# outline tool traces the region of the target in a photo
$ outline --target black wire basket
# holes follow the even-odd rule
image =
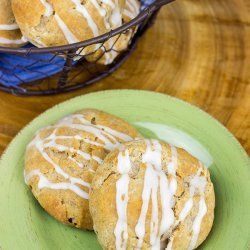
[[[34,95],[46,95],[60,93],[78,89],[91,84],[105,77],[115,71],[128,57],[135,48],[140,38],[153,23],[160,8],[174,0],[157,0],[143,10],[136,18],[116,29],[97,37],[77,43],[62,46],[43,48],[29,47],[31,48],[12,48],[0,47],[0,86],[0,90],[14,94],[27,96]],[[114,50],[115,43],[121,35],[135,29],[137,30],[126,50],[121,51],[114,61],[110,65],[105,65],[98,63],[104,53],[109,53],[110,51]],[[103,53],[94,61],[85,60],[88,55],[81,53],[85,48],[92,45],[98,45],[99,50],[101,48]],[[39,71],[39,65],[46,64],[60,69],[58,73],[52,74]],[[32,75],[33,74],[39,75],[39,80],[28,82],[14,72],[19,71]],[[24,65],[14,64],[1,55],[6,55],[23,59],[29,60],[29,64]],[[7,73],[11,79],[18,80],[18,84],[4,84],[4,77]],[[113,44],[107,49],[104,43],[112,37],[115,37]],[[38,55],[51,55],[48,57],[42,58]],[[63,58],[59,63],[57,58]],[[7,68],[1,65],[7,65]]]

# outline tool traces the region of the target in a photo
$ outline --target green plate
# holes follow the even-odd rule
[[[163,124],[180,129],[197,140],[206,148],[213,158],[213,164],[210,168],[211,177],[215,187],[216,199],[215,221],[211,233],[200,249],[226,250],[233,249],[241,250],[248,249],[250,242],[250,169],[249,158],[241,146],[225,128],[207,114],[197,108],[177,99],[164,95],[145,91],[119,90],[99,92],[78,97],[58,105],[47,111],[31,122],[27,127],[23,129],[11,143],[0,161],[0,250],[30,250],[43,249],[47,250],[68,249],[101,249],[94,233],[71,228],[61,224],[48,215],[38,204],[24,183],[23,176],[23,164],[25,148],[36,130],[53,122],[67,114],[71,113],[83,108],[97,108],[119,116],[130,122],[137,122],[144,121]],[[142,129],[141,131],[145,136],[149,135],[148,130]]]

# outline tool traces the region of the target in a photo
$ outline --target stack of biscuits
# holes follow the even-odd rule
[[[20,47],[29,42],[40,48],[64,45],[75,43],[96,37],[115,29],[133,19],[138,15],[140,8],[140,3],[136,0],[59,0],[0,0],[0,46],[11,47]],[[131,29],[125,33],[113,37],[107,41],[102,46],[98,44],[86,47],[83,51],[79,52],[81,55],[85,55],[87,60],[92,61],[97,61],[102,64],[108,64],[112,63],[119,53],[127,48],[136,30]]]
[[[215,200],[213,187],[208,170],[201,162],[182,149],[173,146],[159,140],[143,138],[137,130],[127,122],[113,115],[94,109],[85,109],[76,113],[68,115],[53,125],[40,129],[27,147],[25,158],[25,181],[40,204],[49,214],[64,224],[81,229],[94,230],[103,249],[195,249],[203,242],[209,233],[213,224]]]

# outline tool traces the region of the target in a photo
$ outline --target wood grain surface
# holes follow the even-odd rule
[[[216,118],[232,132],[250,155],[250,0],[179,0],[169,5],[163,7],[154,26],[150,29],[140,42],[137,49],[121,68],[111,76],[93,85],[74,92],[54,96],[36,97],[18,97],[5,93],[0,92],[0,152],[1,154],[13,137],[17,134],[19,130],[39,114],[54,105],[75,96],[99,90],[125,88],[151,90],[172,95],[196,105]]]

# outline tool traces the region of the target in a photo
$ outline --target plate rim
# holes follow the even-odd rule
[[[192,108],[197,112],[204,116],[204,115],[222,129],[225,134],[232,139],[232,141],[238,149],[242,154],[242,157],[244,157],[245,162],[249,164],[249,172],[250,170],[250,159],[245,149],[231,131],[230,131],[219,121],[207,112],[203,110],[197,106],[188,102],[173,96],[164,93],[152,91],[151,90],[127,89],[114,89],[110,90],[104,90],[93,92],[88,93],[78,96],[69,99],[56,104],[42,112],[30,121],[15,135],[7,146],[0,157],[0,171],[2,163],[5,159],[6,158],[10,148],[12,148],[17,138],[21,137],[24,132],[31,124],[37,120],[39,120],[41,116],[45,115],[46,113],[51,112],[55,109],[59,107],[57,106],[65,105],[69,102],[75,101],[84,97],[84,96],[88,96],[92,95],[101,94],[120,92],[131,92],[129,93],[136,92],[157,95],[170,99],[172,101],[179,102],[177,103],[190,107],[188,108]]]
[[[242,168],[244,168],[248,176],[250,177],[250,159],[247,154],[244,148],[231,132],[222,124],[208,113],[204,111],[198,107],[192,104],[178,98],[172,96],[157,92],[145,90],[139,90],[121,89],[123,90],[117,89],[119,90],[111,90],[99,91],[86,94],[75,97],[59,103],[51,107],[40,114],[33,119],[20,130],[17,134],[11,141],[4,151],[0,159],[0,173],[5,166],[6,160],[8,160],[16,146],[15,144],[17,140],[19,144],[25,134],[32,128],[32,132],[35,128],[36,130],[37,125],[41,123],[44,115],[53,113],[57,111],[57,109],[61,109],[69,103],[71,102],[75,103],[80,102],[84,102],[84,97],[88,96],[99,95],[115,95],[120,93],[124,96],[131,94],[131,99],[139,94],[144,94],[149,95],[153,98],[155,96],[159,96],[167,102],[177,105],[181,108],[183,107],[183,111],[187,109],[195,111],[195,116],[198,116],[208,121],[208,125],[218,129],[219,133],[220,131],[224,134],[222,136],[232,144],[233,149],[235,149],[237,157],[241,160]],[[72,110],[77,111],[79,107],[74,107],[72,104]],[[45,126],[52,122],[45,120]],[[249,187],[246,191],[250,194],[250,184]],[[68,110],[67,110],[65,114],[72,112]],[[34,127],[33,123],[35,123],[37,122]],[[246,242],[249,242],[248,238]],[[245,206],[249,207],[248,205]],[[246,231],[250,232],[249,230]]]

